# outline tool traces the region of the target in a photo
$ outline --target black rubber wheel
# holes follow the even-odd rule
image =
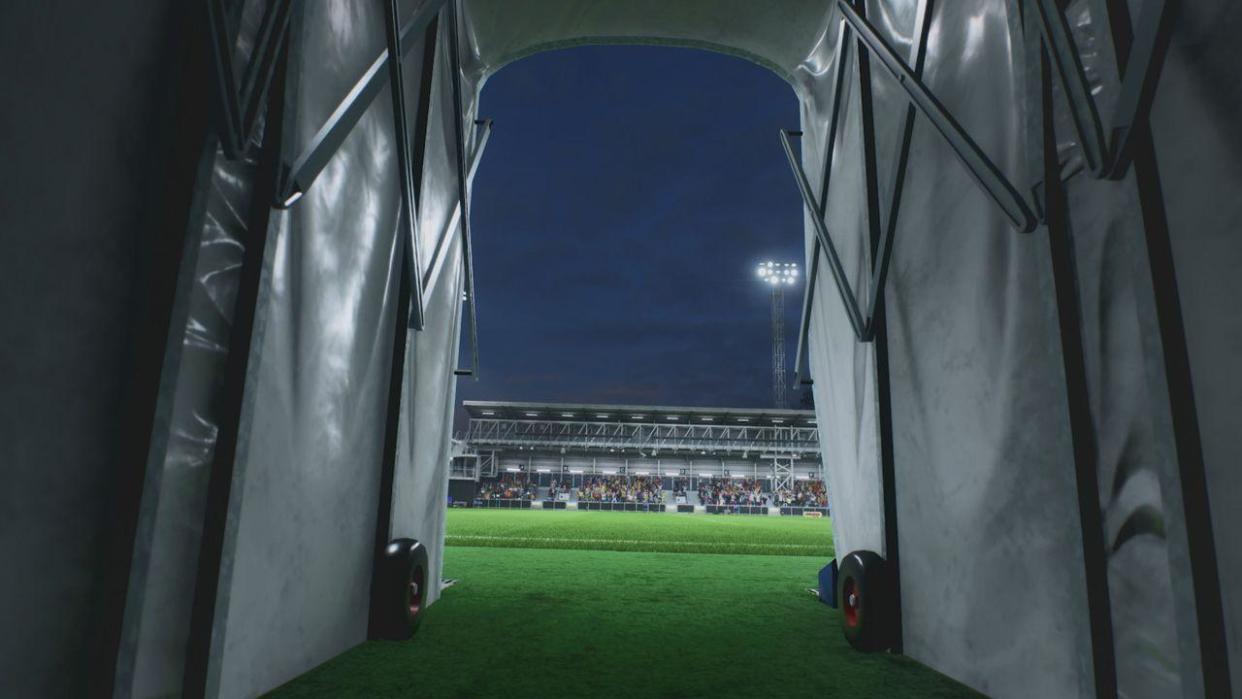
[[[420,542],[408,538],[399,538],[390,542],[384,552],[380,584],[383,591],[378,601],[377,617],[378,637],[390,640],[406,640],[413,636],[421,622],[423,611],[426,605],[430,571],[427,550]]]
[[[893,647],[895,639],[895,597],[887,564],[882,557],[872,551],[855,551],[844,557],[840,563],[837,584],[837,602],[842,614],[842,628],[846,639],[854,649],[866,652],[882,651]]]

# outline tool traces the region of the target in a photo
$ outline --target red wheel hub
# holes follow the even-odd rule
[[[859,611],[862,602],[860,593],[853,578],[847,578],[844,582],[842,588],[842,603],[844,619],[847,626],[851,628],[859,626]]]
[[[411,618],[416,617],[421,610],[425,588],[425,573],[421,567],[416,567],[412,574],[409,585],[409,591],[408,602],[409,614]]]

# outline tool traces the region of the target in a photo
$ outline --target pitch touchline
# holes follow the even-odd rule
[[[602,543],[625,544],[655,544],[689,546],[712,546],[769,548],[773,547],[797,549],[807,549],[818,550],[820,546],[805,544],[771,543],[770,544],[756,543],[696,542],[685,541],[606,539],[562,538],[544,537],[519,537],[484,535],[446,535],[446,540],[460,539],[465,540],[510,541],[516,541],[550,543],[587,543],[598,544]]]

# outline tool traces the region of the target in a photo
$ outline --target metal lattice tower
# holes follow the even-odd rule
[[[787,406],[785,365],[784,328],[784,286],[779,284],[772,286],[771,294],[772,334],[772,384],[774,407],[784,410]]]
[[[779,263],[768,261],[759,265],[757,272],[760,279],[771,286],[772,363],[772,386],[774,407],[784,410],[787,406],[787,392],[785,362],[784,331],[784,293],[785,287],[796,284],[798,275],[797,263]]]

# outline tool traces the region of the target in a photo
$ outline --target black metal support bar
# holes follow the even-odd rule
[[[860,37],[857,44],[858,95],[859,95],[864,197],[868,230],[869,252],[872,267],[869,281],[872,287],[871,300],[864,309],[865,315],[864,337],[869,340],[874,337],[873,325],[877,296],[882,293],[882,288],[876,284],[881,275],[886,276],[886,271],[880,272],[878,263],[887,264],[888,256],[887,252],[882,259],[878,254],[882,246],[887,251],[892,246],[882,233],[882,224],[880,218],[879,192],[876,155],[873,92],[870,53]],[[853,0],[860,17],[865,17],[866,7],[860,0]]]
[[[822,173],[819,203],[809,214],[822,220],[826,214],[827,200],[840,118],[848,58],[848,36],[846,23],[842,19],[838,25],[837,44],[837,54],[834,67],[832,109],[829,125],[823,148],[825,154]],[[799,385],[803,360],[806,355],[809,339],[809,330],[815,289],[817,285],[819,261],[821,254],[820,236],[813,237],[811,257],[804,294],[794,368],[793,385]],[[787,148],[787,158],[792,151]]]
[[[1125,173],[1131,161],[1131,137],[1136,127],[1145,126],[1170,39],[1173,13],[1170,8],[1173,0],[1148,0],[1143,5],[1125,64],[1121,88],[1114,104],[1109,123],[1110,137],[1109,143],[1112,161],[1108,177],[1119,180]]]
[[[409,330],[415,327],[412,314],[412,288],[426,289],[426,283],[415,260],[416,238],[400,233],[403,249],[399,260],[397,302],[395,312],[383,449],[380,464],[380,482],[375,535],[371,592],[371,611],[368,628],[369,638],[376,638],[383,620],[378,616],[382,610],[380,572],[386,546],[392,538],[391,522],[403,391]],[[424,33],[418,98],[410,157],[418,165],[402,171],[408,173],[408,181],[401,184],[411,192],[421,193],[431,101],[431,91],[434,75],[439,21],[437,17],[428,25]],[[403,205],[410,216],[417,217],[417,198],[413,196]],[[395,16],[396,2],[389,2],[388,15]],[[404,95],[403,90],[394,90],[394,95]],[[389,22],[389,28],[396,28],[396,22]]]
[[[1108,550],[1106,546],[1098,478],[1098,445],[1091,413],[1078,283],[1066,195],[1059,174],[1060,168],[1053,117],[1052,84],[1047,49],[1041,51],[1045,196],[1044,208],[1049,239],[1068,405],[1082,543],[1082,555],[1092,650],[1095,696],[1101,699],[1113,699],[1118,695],[1110,597],[1107,573]]]
[[[411,279],[417,272],[411,269],[412,259],[408,253],[400,256],[398,278],[397,307],[395,313],[388,393],[387,398],[384,440],[380,466],[380,482],[371,579],[371,603],[368,627],[368,638],[377,639],[382,625],[382,583],[380,574],[385,548],[391,539],[391,522],[403,387],[411,308]]]
[[[438,268],[443,265],[445,256],[448,250],[451,237],[455,230],[453,216],[460,216],[460,202],[450,216],[448,222],[437,243],[431,264],[424,273],[423,284],[425,288],[429,288]],[[475,120],[477,138],[470,160],[470,168],[468,172],[468,182],[473,180],[485,148],[489,140],[493,123],[491,119]]]
[[[288,32],[292,0],[273,0],[268,6],[256,37],[253,57],[248,65],[243,79],[240,104],[242,109],[240,144],[244,147],[251,137],[271,81],[276,59],[280,52]]]
[[[1102,177],[1108,169],[1108,156],[1099,116],[1084,73],[1080,57],[1075,47],[1066,19],[1056,0],[1037,0],[1033,3],[1039,18],[1039,27],[1058,75],[1067,100],[1071,115],[1087,167],[1097,177]]]
[[[1132,160],[1142,217],[1166,379],[1168,401],[1180,483],[1203,683],[1204,697],[1233,697],[1236,686],[1231,678],[1229,645],[1205,462],[1186,335],[1167,214],[1150,123],[1135,118],[1130,127],[1128,157]],[[1137,66],[1147,62],[1141,52],[1150,50],[1153,62],[1163,51],[1150,36],[1167,30],[1157,26],[1142,26],[1153,20],[1147,11],[1151,2],[1145,3],[1138,31],[1131,35],[1129,4],[1124,0],[1105,0],[1118,65],[1127,65],[1127,80],[1131,79]],[[1143,41],[1152,41],[1151,49],[1144,48]]]
[[[238,89],[233,58],[236,35],[233,19],[224,5],[224,0],[206,0],[217,100],[220,140],[226,156],[231,159],[239,157],[249,142],[272,75],[273,67],[287,33],[292,0],[271,0],[267,6],[255,37],[253,54],[243,76],[242,89]]]
[[[1152,0],[1143,4],[1133,44],[1134,51],[1128,53],[1118,95],[1109,116],[1107,138],[1076,47],[1065,17],[1055,0],[1035,0],[1040,31],[1056,67],[1088,168],[1096,178],[1120,179],[1129,167],[1130,133],[1134,125],[1143,121],[1149,111],[1169,40],[1172,13],[1170,0]]]
[[[871,280],[868,306],[872,313],[883,304],[883,292],[887,277],[903,191],[908,164],[916,114],[915,106],[907,105],[897,163],[893,176],[889,209],[884,231],[878,250],[874,254],[877,261]],[[930,32],[933,0],[921,0],[918,6],[914,29],[914,37],[910,52],[910,63],[916,76],[921,80],[925,64],[927,39]],[[869,322],[874,324],[878,322],[873,314]]]
[[[285,124],[285,88],[290,51],[288,45],[280,54],[271,86],[272,98],[267,101],[267,113],[262,147],[255,179],[243,262],[238,287],[220,402],[219,426],[207,491],[194,597],[187,643],[183,695],[196,699],[206,694],[225,534],[238,445],[243,402],[266,246],[269,238],[271,210],[270,203],[276,190]]]
[[[238,103],[238,94],[232,60],[234,41],[230,18],[222,0],[207,0],[208,29],[211,37],[210,43],[212,51],[213,77],[215,84],[217,121],[221,144],[227,157],[233,159],[237,157],[243,145],[238,142],[242,128],[240,121],[241,108]]]
[[[389,51],[385,49],[373,62],[311,140],[310,145],[289,165],[282,166],[282,182],[275,203],[279,208],[286,208],[303,195],[337,151],[345,139],[384,86]],[[438,13],[446,0],[428,0],[400,30],[401,53],[409,49]]]
[[[872,342],[876,372],[875,392],[878,429],[878,444],[884,517],[884,556],[891,580],[894,603],[892,622],[893,643],[892,652],[903,653],[903,639],[901,615],[901,575],[895,468],[892,434],[891,397],[882,287],[876,281],[886,275],[881,268],[887,266],[892,227],[881,228],[875,140],[874,111],[869,52],[859,38],[857,49],[863,160],[870,252],[872,263],[872,294],[865,333]],[[916,24],[917,35],[912,50],[918,54],[924,42],[922,24]],[[927,0],[920,3],[917,20],[925,21],[927,16]],[[853,0],[860,15],[865,17],[866,9],[865,0]],[[908,113],[905,133],[909,135],[913,124],[913,115]],[[899,188],[894,191],[894,198],[900,198]],[[899,185],[904,173],[898,173]],[[905,156],[903,152],[901,159],[904,168]],[[903,145],[908,149],[908,139]]]
[[[800,133],[782,130],[780,136],[783,147],[805,205],[812,213],[812,218],[818,243],[827,254],[830,270],[854,332],[859,341],[866,341],[866,325],[852,289],[824,221],[819,214],[813,194],[805,173],[794,152],[790,139],[790,135],[800,135]]]
[[[425,308],[418,240],[418,205],[410,148],[410,133],[406,113],[402,53],[397,0],[388,0],[384,3],[385,15],[385,33],[387,44],[387,61],[396,145],[402,208],[399,232],[403,240],[402,273],[408,276],[406,290],[413,298],[406,301],[408,320],[402,323],[420,331],[424,326]]]
[[[449,43],[451,63],[454,116],[454,132],[456,145],[458,185],[461,214],[460,227],[462,234],[462,250],[465,280],[466,300],[468,308],[471,348],[471,367],[468,374],[459,368],[454,370],[455,375],[467,375],[479,379],[479,360],[477,322],[477,301],[474,280],[470,225],[469,193],[467,189],[469,183],[465,149],[466,145],[464,122],[466,116],[461,84],[462,70],[459,36],[459,26],[457,0],[449,5],[450,26],[449,31]]]
[[[873,26],[852,7],[847,0],[837,0],[837,5],[852,28],[903,88],[911,101],[927,118],[957,155],[977,182],[1021,232],[1030,233],[1039,224],[1030,206],[990,159],[983,152],[922,82],[888,44],[880,36]]]
[[[818,272],[818,253],[822,247],[857,339],[867,344],[875,338],[877,309],[882,302],[893,245],[914,128],[915,109],[921,106],[908,87],[911,82],[921,85],[927,40],[931,25],[930,4],[920,4],[915,23],[914,43],[910,50],[911,69],[898,57],[889,56],[905,73],[890,68],[912,95],[905,117],[897,166],[894,171],[893,198],[889,203],[887,222],[879,216],[879,191],[874,160],[874,135],[869,56],[876,49],[861,32],[857,32],[858,52],[859,96],[862,100],[863,128],[863,163],[867,194],[867,219],[873,241],[871,271],[866,297],[861,304],[853,291],[823,218],[827,204],[827,188],[842,93],[843,50],[848,46],[846,24],[843,20],[838,38],[842,59],[837,61],[835,99],[826,148],[825,175],[818,205],[812,197],[810,184],[792,149],[789,138],[795,132],[781,132],[781,142],[805,204],[815,224],[816,237],[812,247],[811,271],[802,305],[802,317],[795,361],[795,384],[799,379],[806,346],[809,342],[812,299]],[[852,6],[847,6],[853,17],[851,25],[868,27],[866,18]],[[983,154],[976,153],[994,172],[1000,184],[1012,188]],[[1025,202],[1013,192],[1013,201],[1030,215]],[[872,38],[883,50],[892,51],[872,30]],[[985,179],[975,172],[975,178],[987,189]],[[953,138],[941,128],[940,133],[953,144]],[[973,144],[958,130],[959,135],[974,149]],[[963,156],[964,162],[970,166],[970,159]],[[923,108],[924,115],[935,121]]]

